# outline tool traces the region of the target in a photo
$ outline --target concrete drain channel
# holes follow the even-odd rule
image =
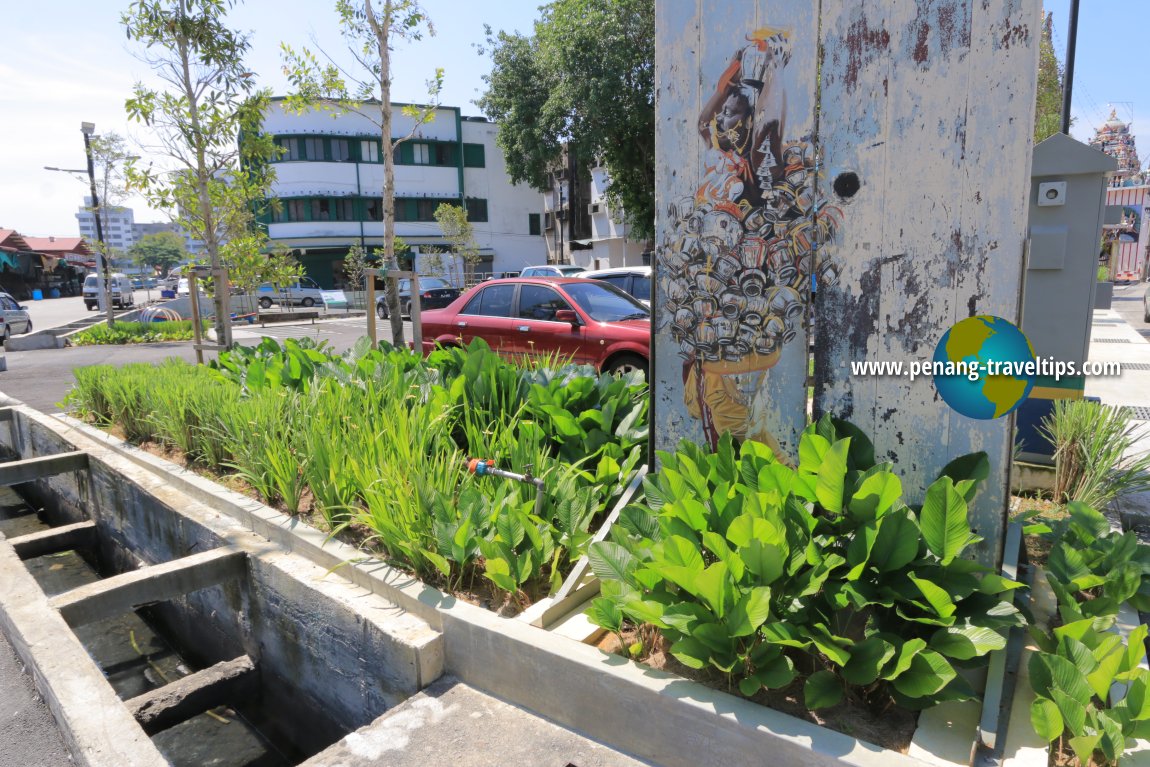
[[[414,586],[409,580],[392,587],[365,588],[366,579],[380,577],[356,566],[350,579],[340,572],[342,549],[324,560],[286,517],[272,521],[269,509],[249,500],[226,498],[227,511],[198,489],[203,479],[166,477],[109,447],[110,439],[18,405],[0,410],[0,626],[47,702],[75,764],[129,766],[352,767],[371,764],[434,766],[502,763],[596,766],[642,764],[579,733],[536,715],[503,689],[493,694],[468,682],[467,662],[446,668],[445,618],[434,600],[388,599]],[[459,640],[486,643],[491,637],[472,635]],[[268,517],[261,526],[252,514]]]

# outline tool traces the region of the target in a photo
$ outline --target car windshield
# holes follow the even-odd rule
[[[634,319],[649,319],[650,315],[648,308],[617,288],[608,284],[592,281],[579,283],[570,283],[563,286],[564,290],[577,305],[594,320],[602,322],[610,322]]]
[[[582,267],[571,265],[562,265],[555,267],[562,275],[567,276],[578,274],[586,270]]]

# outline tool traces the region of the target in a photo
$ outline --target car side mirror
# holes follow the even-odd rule
[[[566,322],[575,325],[579,324],[578,316],[574,310],[570,309],[560,309],[555,312],[554,320],[558,322]]]

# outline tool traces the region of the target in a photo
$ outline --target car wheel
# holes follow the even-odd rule
[[[301,302],[302,306],[306,308],[310,308],[315,305],[315,301],[310,297],[306,297]]]
[[[2,338],[2,342],[6,345],[6,343],[10,340],[11,336],[11,327],[7,324],[5,324],[4,330]]]
[[[259,300],[259,305],[261,309],[267,310],[271,308],[272,302],[270,298],[266,297],[261,297]]]
[[[412,302],[409,300],[404,303],[402,315],[406,316],[410,318],[412,309]]]
[[[636,371],[642,372],[645,379],[648,373],[648,361],[642,357],[636,354],[622,354],[611,361],[604,370],[605,373],[612,374],[629,374]]]
[[[388,315],[386,304],[382,302],[377,302],[376,307],[376,314],[379,319],[386,319]]]
[[[33,330],[33,324],[31,320],[28,320],[26,326],[25,330],[25,334],[31,333]]]

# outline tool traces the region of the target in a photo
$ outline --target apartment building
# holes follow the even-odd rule
[[[393,137],[414,136],[395,147],[396,234],[408,245],[404,266],[426,274],[434,270],[436,260],[451,260],[431,253],[450,249],[433,215],[442,202],[465,206],[481,256],[475,271],[477,277],[515,275],[525,266],[546,262],[547,251],[542,232],[542,206],[538,192],[525,185],[510,183],[502,153],[495,141],[497,126],[482,117],[465,117],[457,107],[437,107],[431,121],[416,128],[413,119],[402,114],[402,105],[394,104]],[[361,244],[370,252],[384,245],[382,198],[384,172],[378,128],[371,118],[355,113],[333,114],[319,109],[298,114],[284,108],[282,100],[273,100],[263,126],[283,151],[275,162],[276,178],[271,192],[278,200],[266,221],[271,241],[292,248],[310,276],[324,287],[345,286],[344,260],[351,245]],[[446,275],[460,281],[462,270],[447,263]]]

